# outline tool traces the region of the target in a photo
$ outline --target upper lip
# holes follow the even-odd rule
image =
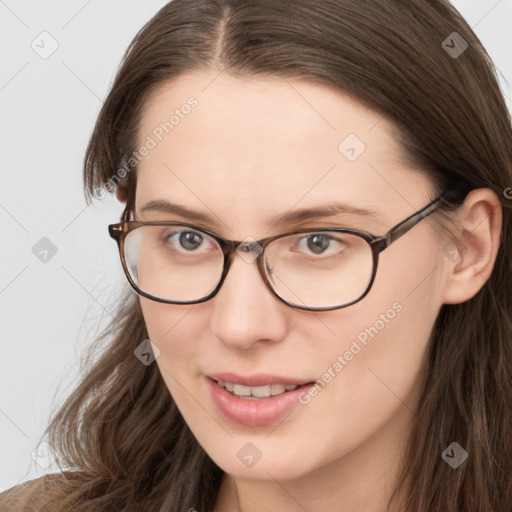
[[[265,374],[262,373],[258,374],[242,376],[233,373],[228,372],[224,373],[214,373],[207,375],[207,376],[216,381],[222,381],[252,387],[276,384],[291,385],[301,385],[310,383],[315,381],[306,379],[299,379],[292,377],[281,376],[277,375]]]

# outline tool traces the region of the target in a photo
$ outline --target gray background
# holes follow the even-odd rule
[[[117,250],[107,231],[106,224],[118,221],[122,209],[111,196],[86,207],[81,184],[81,165],[86,145],[97,115],[125,49],[138,30],[167,1],[99,0],[58,2],[0,0],[0,43],[3,49],[0,70],[0,156],[1,160],[0,217],[1,226],[0,303],[1,352],[0,369],[0,492],[18,483],[58,470],[43,446],[36,451],[38,441],[51,413],[78,382],[80,354],[107,322],[120,288],[126,285],[119,264]],[[480,37],[504,77],[512,84],[512,0],[455,0],[454,4]],[[59,45],[49,57],[41,58],[53,45]],[[510,106],[511,90],[502,82]]]

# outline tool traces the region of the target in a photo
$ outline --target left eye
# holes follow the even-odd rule
[[[332,249],[339,248],[339,246],[343,247],[342,241],[337,239],[334,237],[321,233],[314,233],[300,239],[298,245],[300,250],[305,251],[309,251],[314,254],[319,255],[324,254],[328,249]]]

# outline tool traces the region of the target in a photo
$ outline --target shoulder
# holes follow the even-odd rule
[[[16,511],[25,512],[39,510],[45,510],[44,505],[44,492],[54,489],[61,483],[66,482],[81,474],[73,472],[63,472],[59,473],[48,474],[17,485],[1,493],[0,494],[0,512],[7,512]]]
[[[7,512],[13,510],[28,510],[29,502],[28,497],[37,489],[41,488],[52,475],[44,475],[44,476],[16,485],[6,491],[0,493],[0,512]]]

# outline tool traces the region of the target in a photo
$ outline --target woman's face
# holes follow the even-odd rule
[[[385,472],[383,453],[393,454],[404,439],[412,421],[423,378],[424,359],[433,324],[440,308],[443,271],[442,241],[427,217],[382,253],[372,289],[362,300],[345,308],[320,313],[295,309],[281,302],[264,284],[255,261],[235,252],[229,273],[216,297],[195,305],[163,304],[141,297],[141,304],[150,339],[161,350],[156,362],[170,392],[192,432],[211,458],[225,471],[243,479],[291,479],[324,469],[360,453],[369,463],[377,454]],[[158,90],[147,103],[140,126],[139,143],[149,148],[139,165],[135,215],[139,220],[188,222],[231,240],[258,239],[298,229],[339,227],[359,229],[380,235],[428,203],[429,179],[402,162],[388,122],[336,90],[302,81],[243,79],[207,71],[186,75]],[[305,382],[322,381],[316,392],[295,393],[294,406],[280,410],[282,399],[245,400],[234,396],[227,400],[229,412],[222,412],[211,395],[226,396],[208,376],[227,372],[244,378],[264,374]],[[336,203],[376,212],[372,216],[349,211],[277,224],[278,217],[300,210],[320,208]],[[144,206],[153,201],[164,201],[202,213],[202,220]],[[278,403],[267,407],[265,400]]]

